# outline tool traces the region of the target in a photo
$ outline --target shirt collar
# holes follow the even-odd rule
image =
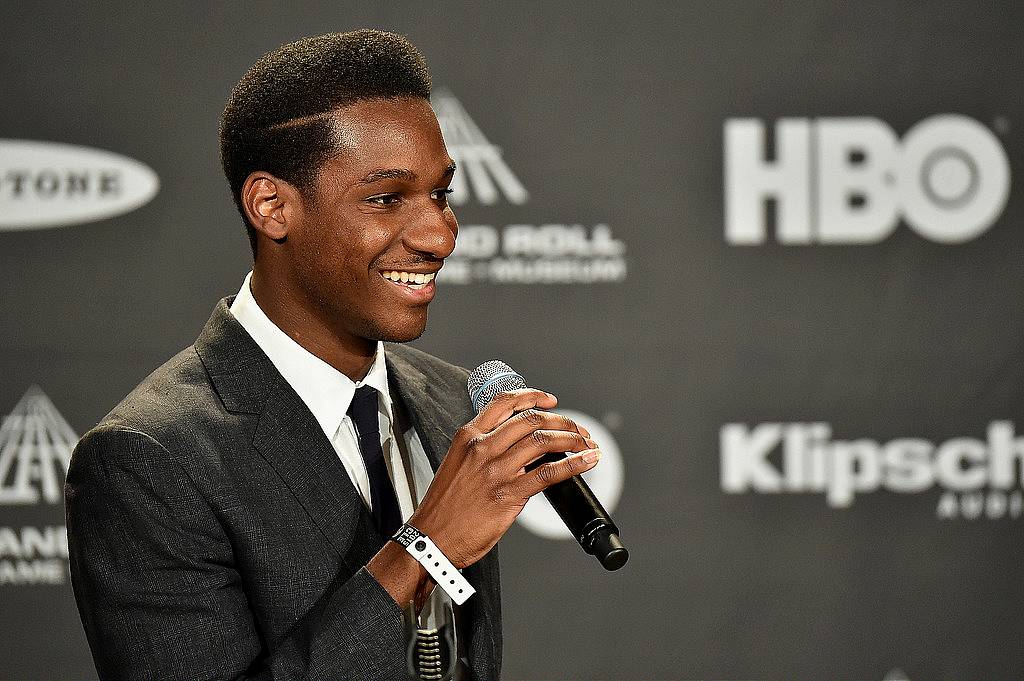
[[[329,439],[335,436],[347,412],[356,388],[366,384],[374,388],[382,395],[379,403],[385,417],[392,422],[392,408],[383,343],[378,341],[374,360],[367,374],[361,381],[355,382],[318,357],[311,353],[290,337],[268,318],[253,297],[250,287],[251,272],[246,276],[238,293],[230,308],[231,313],[260,347],[307,406]]]

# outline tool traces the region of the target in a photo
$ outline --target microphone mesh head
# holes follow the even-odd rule
[[[490,360],[480,365],[470,374],[467,384],[470,398],[477,413],[484,409],[499,392],[504,392],[527,387],[525,379],[506,364],[499,360]]]

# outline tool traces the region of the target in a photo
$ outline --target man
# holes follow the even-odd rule
[[[594,466],[601,454],[584,429],[549,411],[556,399],[543,391],[525,390],[500,395],[474,418],[465,390],[466,371],[399,344],[423,333],[438,271],[453,250],[458,226],[446,199],[454,168],[429,103],[430,79],[422,58],[404,38],[372,30],[303,39],[261,57],[234,89],[221,121],[222,162],[253,247],[254,265],[237,296],[221,301],[196,343],[153,373],[80,442],[73,455],[66,491],[72,581],[101,679],[406,679],[401,608],[411,601],[431,617],[449,601],[418,560],[389,537],[402,520],[431,539],[477,592],[456,611],[464,678],[493,679],[500,675],[501,635],[496,544],[533,493]],[[545,453],[565,451],[573,455],[527,472],[523,466]]]

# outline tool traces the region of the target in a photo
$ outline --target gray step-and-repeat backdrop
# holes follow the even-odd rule
[[[402,31],[426,54],[436,82],[434,104],[459,173],[453,198],[462,230],[419,347],[467,367],[499,357],[560,398],[596,435],[607,455],[590,479],[618,521],[633,556],[624,570],[606,574],[533,502],[502,543],[507,679],[1007,679],[1024,677],[1020,528],[1024,514],[1024,235],[1021,231],[1024,146],[1024,12],[1014,3],[883,3],[445,4],[177,3],[165,7],[18,3],[4,8],[0,82],[0,679],[95,678],[68,582],[61,486],[73,442],[153,368],[193,340],[218,298],[236,291],[249,266],[247,242],[218,167],[217,121],[230,88],[260,53],[303,35],[368,26]]]

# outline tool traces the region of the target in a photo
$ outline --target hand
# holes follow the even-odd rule
[[[600,458],[600,451],[586,430],[568,418],[545,410],[553,408],[557,401],[553,395],[532,388],[499,394],[471,421],[457,431],[447,454],[418,508],[408,522],[429,536],[458,569],[471,565],[493,547],[519,514],[530,497],[550,486],[593,468]],[[564,460],[543,464],[528,472],[523,468],[546,453],[569,453]]]

